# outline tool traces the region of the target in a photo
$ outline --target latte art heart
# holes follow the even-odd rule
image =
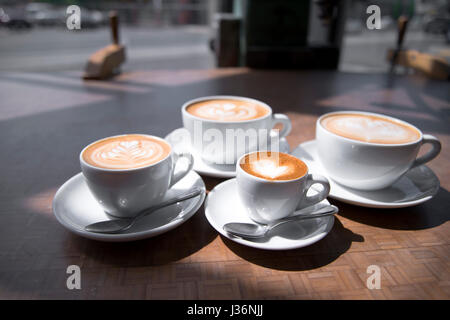
[[[193,115],[201,118],[219,121],[241,121],[259,118],[267,114],[270,110],[261,105],[253,102],[236,100],[228,100],[224,99],[222,100],[207,100],[190,105],[186,110]]]
[[[386,118],[378,116],[357,114],[336,114],[324,118],[321,123],[327,130],[341,136],[351,139],[367,142],[386,144],[399,144],[411,142],[418,140],[420,137],[420,133],[414,128],[408,125]]]
[[[289,170],[289,166],[277,166],[276,162],[269,160],[264,159],[253,162],[250,167],[254,170],[254,172],[261,174],[259,175],[267,176],[273,179],[278,177],[284,174]]]
[[[240,166],[243,170],[252,175],[261,178],[269,180],[277,180],[281,181],[292,180],[299,178],[305,175],[308,170],[306,164],[299,159],[289,154],[277,152],[266,152],[257,152],[246,155],[240,162]]]
[[[170,153],[170,148],[165,142],[143,135],[124,135],[126,136],[114,137],[100,141],[90,146],[84,151],[83,156],[84,160],[90,164],[99,167],[113,169],[123,169],[136,168],[155,163],[164,158]]]

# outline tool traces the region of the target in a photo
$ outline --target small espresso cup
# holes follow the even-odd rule
[[[441,149],[441,143],[436,137],[423,133],[416,127],[404,121],[391,117],[374,113],[355,111],[324,113],[316,122],[316,140],[318,157],[328,176],[333,180],[342,185],[359,190],[376,190],[386,188],[394,183],[409,170],[430,161],[438,155]],[[378,143],[368,142],[346,137],[330,131],[323,125],[323,119],[330,116],[346,115],[344,114],[381,118],[394,124],[416,132],[417,139],[404,143]],[[425,144],[431,144],[431,149],[421,157],[417,157],[420,147]]]
[[[141,211],[161,202],[168,189],[189,173],[193,166],[193,157],[188,153],[175,153],[169,143],[163,139],[155,136],[140,134],[140,136],[146,136],[156,140],[170,148],[168,155],[156,162],[146,166],[127,169],[112,169],[99,167],[88,163],[83,157],[83,154],[88,147],[94,144],[111,138],[124,137],[129,135],[122,135],[110,137],[95,141],[84,148],[81,152],[79,157],[82,172],[89,189],[105,212],[113,216],[122,217],[132,217],[137,215]],[[184,166],[178,165],[179,160],[183,158],[187,159],[187,165]]]
[[[244,170],[241,166],[246,156],[244,154],[238,161],[236,165],[237,178],[237,188],[240,199],[249,217],[255,222],[265,224],[290,216],[297,210],[311,206],[320,202],[328,196],[330,188],[329,182],[326,177],[316,174],[309,174],[307,166],[299,159],[306,169],[301,176],[290,180],[280,180],[266,179],[252,174]],[[322,189],[314,195],[307,195],[308,190],[315,184],[322,184]]]
[[[273,114],[270,106],[260,101],[250,98],[235,96],[223,96],[210,96],[194,99],[187,102],[182,106],[182,118],[184,127],[189,133],[193,150],[202,157],[202,159],[213,164],[226,165],[235,165],[238,158],[244,154],[258,150],[267,150],[271,148],[271,142],[287,136],[291,130],[291,123],[289,118],[283,114]],[[228,100],[232,102],[224,106],[224,110],[219,108],[219,112],[233,112],[233,106],[237,107],[240,102],[257,105],[261,107],[264,111],[263,115],[252,119],[232,121],[199,117],[189,112],[188,108],[194,104],[210,101],[213,103],[219,100]],[[281,124],[282,128],[277,135],[273,135],[273,129],[276,124]]]

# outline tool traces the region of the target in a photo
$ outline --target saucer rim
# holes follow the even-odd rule
[[[340,201],[346,203],[363,207],[371,208],[390,209],[403,208],[415,206],[430,200],[439,192],[440,185],[440,181],[432,169],[425,164],[422,165],[423,166],[430,170],[433,174],[437,182],[437,186],[434,189],[432,193],[422,198],[414,200],[403,202],[383,202],[367,199],[367,201],[362,202],[357,200],[353,200],[345,197],[340,196],[333,191],[333,186],[330,190],[329,197]],[[308,147],[316,145],[316,139],[312,139],[299,144],[292,150],[291,154],[295,156],[294,151],[301,147],[305,149]],[[330,178],[328,176],[324,169],[319,173],[331,180],[334,185],[338,184],[340,188],[344,189],[351,193],[352,193],[352,189],[339,184]],[[314,157],[313,161],[317,163],[318,159],[317,161]],[[374,190],[372,192],[376,192],[379,190]],[[401,179],[405,178],[405,175],[401,178]],[[318,166],[321,166],[320,162]]]
[[[209,224],[221,235],[225,237],[230,240],[245,246],[263,250],[276,251],[290,250],[302,248],[313,244],[321,240],[329,234],[332,229],[334,225],[335,219],[334,215],[327,217],[323,217],[328,220],[325,231],[306,239],[291,240],[287,240],[295,243],[296,244],[284,245],[268,246],[268,242],[264,243],[254,242],[249,239],[245,239],[237,237],[234,237],[228,234],[221,228],[215,224],[213,219],[208,209],[211,196],[210,197],[211,192],[217,188],[225,188],[227,184],[236,183],[236,178],[232,178],[222,182],[216,185],[208,194],[205,200],[204,212]],[[329,204],[328,199],[322,200],[328,204]]]
[[[90,232],[80,228],[76,225],[74,225],[64,219],[61,214],[56,212],[56,204],[64,189],[68,188],[73,181],[71,180],[82,179],[83,181],[83,175],[81,171],[67,180],[59,187],[52,200],[52,210],[53,214],[59,223],[67,230],[82,237],[93,240],[108,242],[126,242],[139,240],[154,237],[174,229],[188,220],[197,213],[199,209],[202,205],[206,197],[206,188],[203,180],[197,172],[193,171],[191,172],[196,175],[198,180],[201,181],[202,191],[201,196],[194,206],[192,210],[184,215],[182,219],[177,219],[158,227],[147,230],[129,233],[109,234]]]

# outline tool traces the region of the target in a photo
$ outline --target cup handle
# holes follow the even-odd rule
[[[191,154],[187,152],[184,152],[180,153],[174,153],[174,162],[175,162],[169,187],[170,188],[185,176],[192,170],[194,162],[193,158]],[[181,169],[177,170],[178,163],[180,158],[184,158],[188,159],[188,165],[186,169],[182,170]]]
[[[280,123],[284,126],[283,127],[280,132],[279,134],[279,138],[282,138],[288,135],[290,132],[292,128],[291,122],[287,115],[283,114],[273,114],[273,118],[272,116],[273,121],[272,128],[277,124]]]
[[[414,161],[412,167],[410,168],[413,168],[428,162],[434,158],[440,153],[441,147],[441,142],[435,137],[431,135],[425,134],[424,133],[422,141],[422,145],[427,143],[431,144],[432,147],[430,151],[429,151],[424,155],[418,158]]]
[[[305,196],[304,200],[300,202],[300,206],[297,209],[305,208],[313,205],[318,203],[323,200],[328,196],[330,190],[330,186],[329,182],[327,178],[321,175],[315,174],[308,174],[307,179],[306,185]],[[318,194],[311,196],[306,196],[307,192],[313,184],[320,184],[323,186],[323,190],[318,193]]]

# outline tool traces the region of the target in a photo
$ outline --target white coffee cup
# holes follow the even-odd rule
[[[319,159],[330,178],[342,185],[359,190],[377,190],[390,186],[409,170],[430,161],[438,155],[441,149],[441,144],[437,138],[431,135],[424,134],[416,127],[406,122],[380,114],[356,111],[345,111],[324,114],[316,121],[316,140]],[[353,114],[368,115],[385,118],[398,122],[416,129],[420,136],[418,140],[412,142],[399,144],[385,144],[366,142],[347,138],[331,132],[322,125],[322,121],[325,117],[340,114]],[[417,159],[418,151],[423,144],[431,144],[431,150]]]
[[[238,161],[236,165],[237,178],[237,190],[241,201],[249,217],[256,222],[266,224],[292,215],[296,210],[308,207],[318,203],[327,197],[329,193],[330,187],[327,177],[316,174],[309,174],[308,171],[302,176],[296,179],[290,180],[269,180],[255,176],[245,171],[240,165],[246,155],[243,155]],[[319,184],[323,186],[322,190],[311,196],[306,194],[313,184]]]
[[[283,114],[273,114],[270,106],[260,101],[250,98],[235,96],[210,96],[194,99],[187,102],[182,106],[182,117],[184,128],[186,128],[190,135],[191,143],[192,148],[206,161],[216,164],[234,165],[239,157],[246,153],[258,150],[266,150],[270,148],[271,131],[276,124],[282,124],[283,126],[276,139],[282,138],[288,135],[291,130],[291,123],[288,117]],[[223,121],[206,119],[198,117],[189,113],[186,109],[191,105],[198,102],[209,100],[219,100],[222,99],[240,100],[258,104],[265,107],[268,112],[264,116],[254,119],[239,121]],[[236,141],[231,143],[227,139],[227,132],[229,136],[231,131],[236,138]],[[256,136],[250,133],[256,133]]]
[[[169,154],[158,162],[142,167],[127,169],[108,169],[94,166],[86,162],[83,158],[83,152],[91,145],[98,142],[112,137],[102,139],[98,140],[85,147],[81,152],[79,157],[82,172],[90,190],[99,203],[108,214],[119,217],[133,217],[143,210],[161,202],[168,189],[189,173],[193,166],[193,157],[188,153],[175,153],[172,148]],[[181,158],[187,159],[187,165],[183,168],[178,168],[178,163]],[[161,141],[170,146],[168,142],[158,137],[149,135],[144,135]]]

